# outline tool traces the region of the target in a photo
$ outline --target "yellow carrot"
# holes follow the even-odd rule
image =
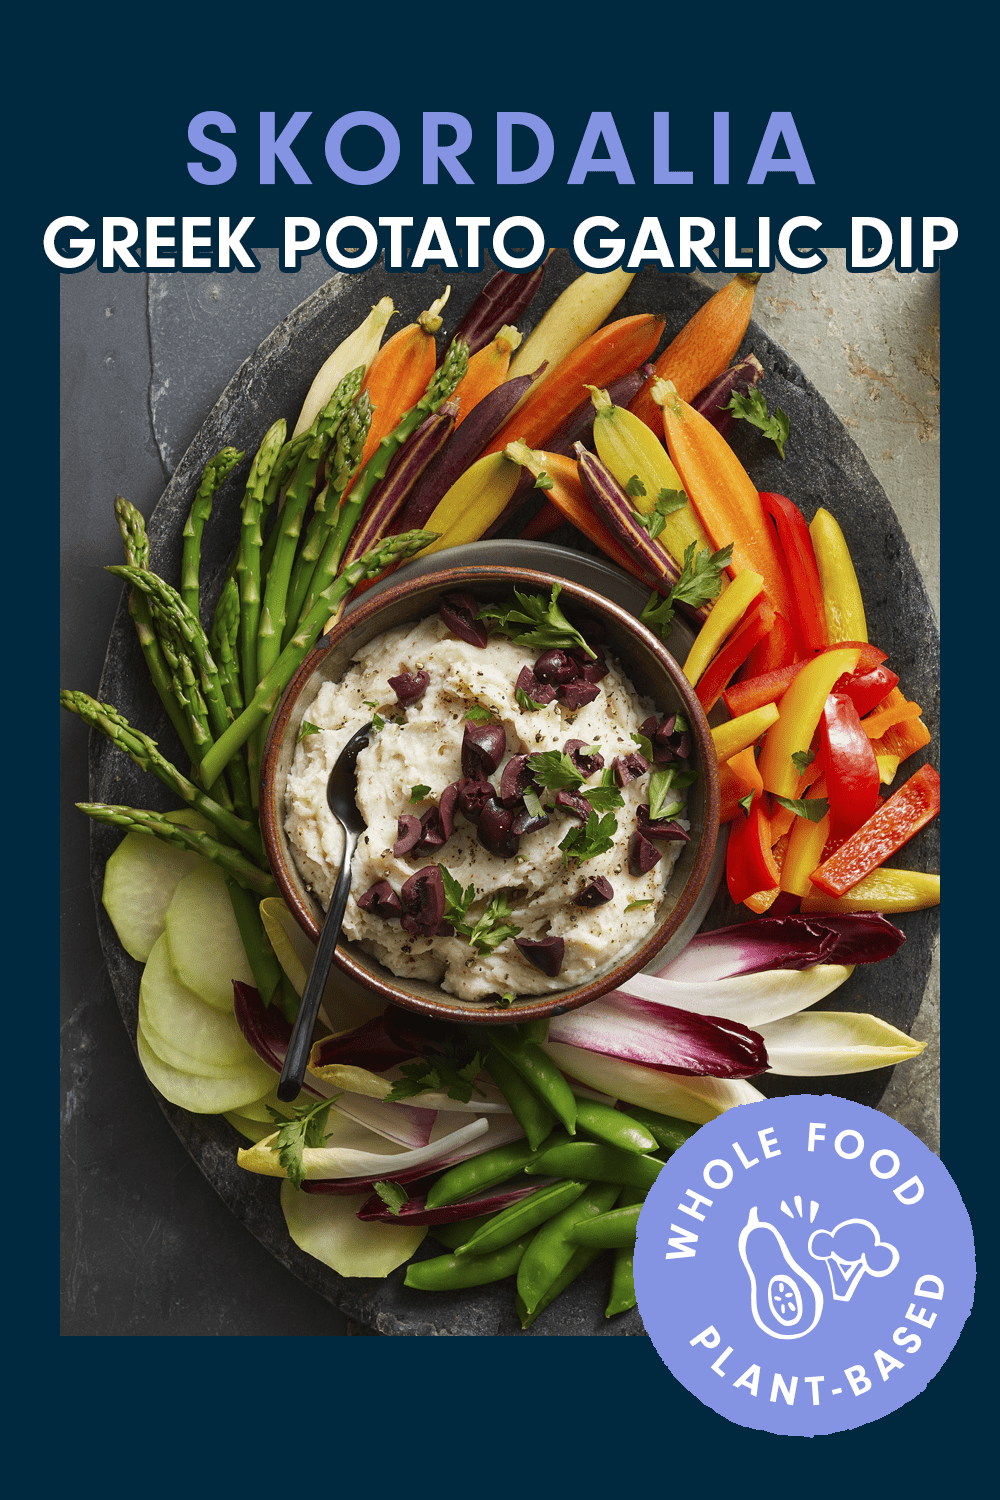
[[[436,540],[416,555],[423,556],[436,551],[478,540],[498,518],[508,503],[520,478],[521,467],[500,453],[493,453],[481,458],[462,474],[437,505],[428,520],[425,529],[440,533]]]
[[[534,372],[543,363],[548,363],[547,379],[563,359],[601,326],[623,297],[635,274],[617,270],[607,273],[583,273],[556,299],[514,357],[509,368],[508,379]]]
[[[309,428],[317,415],[327,403],[344,375],[362,365],[367,369],[378,350],[385,327],[395,312],[391,297],[383,297],[373,308],[364,322],[345,339],[329,356],[314,379],[307,395],[292,436],[298,436]]]

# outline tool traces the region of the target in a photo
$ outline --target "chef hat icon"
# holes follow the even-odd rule
[[[808,1242],[808,1249],[812,1258],[826,1263],[835,1301],[850,1301],[865,1272],[879,1279],[890,1274],[899,1263],[899,1252],[895,1247],[881,1240],[877,1228],[867,1220],[851,1219],[842,1222],[831,1230],[820,1229],[813,1232]]]

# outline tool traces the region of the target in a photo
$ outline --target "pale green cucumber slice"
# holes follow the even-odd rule
[[[165,922],[173,970],[178,980],[215,1010],[231,1015],[233,1011],[233,980],[253,985],[253,976],[248,964],[222,872],[214,865],[204,861],[201,866],[179,881],[167,910]]]
[[[106,863],[102,901],[122,946],[134,958],[144,963],[158,937],[163,933],[166,911],[179,881],[204,862],[200,854],[175,848],[152,835],[130,831]],[[186,826],[207,830],[210,826],[200,814],[185,809],[165,815],[172,821]]]
[[[257,1059],[233,1072],[225,1079],[206,1078],[176,1069],[161,1060],[152,1048],[140,1026],[137,1033],[137,1042],[140,1061],[150,1082],[170,1102],[193,1113],[202,1114],[219,1114],[240,1109],[263,1097],[273,1088],[274,1072]]]
[[[207,1076],[213,1076],[216,1069],[233,1069],[257,1058],[243,1036],[233,1014],[224,1014],[208,1005],[196,994],[179,982],[174,972],[169,937],[165,932],[154,946],[144,970],[140,987],[140,998],[153,1031],[187,1059],[173,1065]]]

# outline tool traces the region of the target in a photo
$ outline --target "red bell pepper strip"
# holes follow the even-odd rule
[[[883,664],[867,669],[862,659],[855,673],[842,676],[834,685],[834,692],[845,694],[850,698],[859,716],[863,716],[873,710],[898,684],[898,676]]]
[[[879,771],[871,744],[862,728],[857,710],[850,696],[835,689],[827,698],[819,725],[821,752],[823,758],[833,834],[847,836],[854,833],[872,816],[879,804]]]
[[[866,875],[883,864],[888,857],[902,847],[940,811],[940,777],[932,767],[925,765],[877,809],[871,818],[811,875],[812,882],[830,895],[843,896]]]
[[[738,803],[750,792],[755,799],[763,793],[763,782],[756,764],[753,745],[727,760],[719,764],[720,796],[721,800],[720,815],[720,824],[730,821],[743,812]]]
[[[696,693],[706,714],[714,707],[723,691],[755,647],[774,627],[775,612],[765,596],[761,596],[747,611],[741,623],[709,665],[697,684]]]
[[[829,644],[829,635],[818,568],[808,526],[801,512],[786,496],[761,491],[760,498],[765,511],[774,521],[789,573],[797,610],[802,637],[808,649],[814,652],[825,649]]]
[[[749,817],[738,816],[731,824],[727,855],[727,883],[732,900],[739,904],[758,892],[775,889],[780,884],[780,873],[771,851],[770,822],[763,806],[763,798],[753,800]]]
[[[747,677],[726,689],[722,696],[726,705],[734,716],[750,711],[767,703],[779,701],[783,693],[806,664],[805,659],[786,666],[766,671],[757,676]],[[885,661],[885,653],[868,643],[846,642],[827,649],[858,649],[860,653],[858,668],[854,674],[845,674],[834,686],[834,690],[854,693],[845,684],[856,684]],[[859,714],[868,710],[859,708]]]
[[[770,634],[761,641],[751,654],[748,663],[748,675],[754,677],[789,665],[796,661],[797,654],[795,637],[788,623],[780,613],[776,613],[774,626]]]

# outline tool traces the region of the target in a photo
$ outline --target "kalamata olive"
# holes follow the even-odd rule
[[[576,649],[571,654],[578,664],[580,677],[587,682],[596,683],[602,680],[608,673],[609,667],[603,652],[600,648],[596,648],[597,656],[593,659],[588,657],[583,651]]]
[[[610,881],[604,877],[597,877],[584,886],[572,899],[572,904],[587,908],[594,908],[604,904],[613,899],[614,893],[613,887]]]
[[[612,763],[612,770],[618,786],[622,788],[629,784],[633,779],[637,779],[649,771],[649,763],[640,752],[631,752],[622,757],[615,757]]]
[[[479,602],[470,593],[456,593],[443,596],[439,606],[439,615],[446,627],[460,639],[476,647],[485,648],[488,643],[488,630],[485,622],[476,619],[479,609]]]
[[[528,754],[519,754],[512,757],[504,768],[500,784],[500,798],[506,807],[513,807],[520,802],[524,791],[533,783],[532,771],[528,763],[529,759]]]
[[[439,802],[440,825],[446,841],[450,837],[454,829],[454,821],[461,782],[455,781],[447,786],[442,793]]]
[[[499,766],[506,749],[506,734],[502,725],[494,723],[479,725],[467,720],[465,727],[461,751],[463,777],[487,776]]]
[[[414,815],[405,814],[400,816],[397,821],[397,839],[393,846],[393,853],[395,857],[400,858],[410,853],[416,846],[422,837],[423,832],[421,819]]]
[[[518,852],[518,838],[513,833],[514,812],[504,807],[497,797],[492,796],[484,803],[478,825],[478,838],[483,847],[490,853],[502,859],[513,858]]]
[[[686,760],[690,757],[692,748],[692,738],[689,732],[685,731],[679,735],[674,735],[671,747],[675,756],[680,760]]]
[[[661,841],[689,841],[690,835],[680,824],[675,821],[662,818],[650,821],[650,808],[648,804],[637,807],[637,824],[639,833],[646,839]]]
[[[533,702],[539,705],[544,706],[552,702],[555,697],[555,688],[550,684],[544,683],[537,679],[531,669],[526,666],[520,672],[515,684],[515,691],[521,691]]]
[[[404,673],[388,679],[388,684],[393,690],[400,706],[407,707],[417,702],[425,693],[430,681],[430,674],[425,670],[420,670],[416,674]]]
[[[595,699],[600,694],[600,689],[597,684],[588,682],[581,678],[577,680],[561,685],[557,689],[557,697],[569,709],[573,711]]]
[[[404,910],[402,926],[410,935],[431,937],[439,933],[447,924],[443,923],[445,903],[443,880],[440,868],[436,865],[430,865],[419,871],[405,882],[399,894]]]
[[[536,661],[532,669],[534,677],[542,682],[554,684],[567,684],[577,679],[580,675],[579,664],[564,650],[554,648],[543,653]]]
[[[559,790],[556,795],[555,804],[557,808],[579,818],[583,823],[587,822],[593,809],[581,794],[565,790]]]
[[[630,835],[627,853],[628,868],[631,875],[640,876],[649,872],[661,859],[661,852],[637,830]]]
[[[466,818],[473,823],[478,823],[484,804],[494,795],[494,787],[484,776],[464,778],[458,783],[458,806]]]
[[[565,743],[564,750],[578,771],[585,776],[589,776],[602,769],[605,764],[604,756],[597,752],[591,755],[584,755],[580,753],[586,746],[586,742],[578,739],[570,739]]]
[[[365,894],[358,898],[357,904],[360,909],[387,920],[399,919],[403,911],[403,906],[400,898],[388,881],[380,881],[371,886]]]
[[[544,810],[538,813],[532,814],[523,803],[519,807],[515,806],[511,810],[515,813],[511,831],[514,836],[518,838],[538,830],[548,825],[549,819]]]
[[[441,826],[439,809],[435,807],[426,811],[420,818],[421,834],[420,839],[411,851],[414,856],[418,857],[431,854],[442,847],[446,841],[446,836]]]
[[[525,938],[516,938],[515,943],[526,959],[548,976],[556,977],[561,969],[565,952],[565,943],[562,937],[549,937],[544,939],[536,940]]]

